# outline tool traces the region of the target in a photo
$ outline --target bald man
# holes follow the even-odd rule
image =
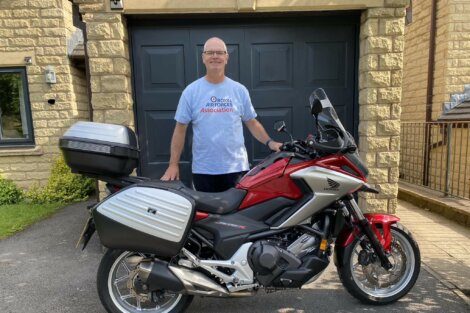
[[[225,43],[219,38],[213,37],[206,41],[202,55],[202,60],[206,68],[206,75],[187,86],[181,95],[175,116],[176,124],[171,143],[171,155],[169,165],[161,180],[179,180],[179,161],[183,148],[188,124],[192,122],[193,130],[193,160],[192,164],[193,182],[196,190],[207,192],[221,192],[235,186],[237,182],[249,169],[247,153],[244,141],[242,121],[246,125],[252,135],[259,141],[273,151],[278,151],[282,144],[271,139],[263,127],[256,119],[257,115],[252,105],[248,90],[241,84],[225,76],[225,70],[229,57]]]

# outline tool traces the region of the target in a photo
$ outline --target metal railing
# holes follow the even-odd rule
[[[445,196],[453,196],[470,199],[470,122],[454,122],[450,123],[438,122],[420,123],[402,122],[401,127],[401,138],[400,161],[399,171],[401,180],[411,183],[427,187],[431,189],[443,192]]]

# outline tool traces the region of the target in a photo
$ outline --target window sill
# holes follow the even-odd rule
[[[15,156],[38,156],[43,155],[43,151],[41,147],[17,147],[19,148],[8,147],[2,148],[0,145],[0,157]]]

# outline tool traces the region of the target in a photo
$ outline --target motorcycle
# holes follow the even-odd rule
[[[283,144],[281,151],[271,154],[247,173],[234,188],[218,193],[197,192],[178,182],[166,182],[129,175],[137,165],[138,151],[135,134],[125,126],[85,122],[74,124],[59,141],[67,163],[74,171],[106,182],[111,195],[89,208],[90,216],[80,240],[84,249],[96,229],[103,245],[108,248],[101,261],[97,276],[98,293],[104,307],[110,313],[149,312],[184,312],[195,296],[226,297],[240,297],[253,296],[261,289],[271,292],[301,287],[316,280],[326,268],[333,257],[341,282],[349,293],[366,304],[387,304],[396,301],[408,293],[415,283],[420,272],[420,251],[410,232],[398,222],[398,217],[386,214],[364,214],[354,198],[357,192],[379,193],[367,183],[368,170],[359,157],[353,137],[345,130],[325,92],[317,88],[310,97],[310,108],[315,121],[316,135],[310,135],[304,140],[291,140]],[[275,123],[276,131],[288,133],[284,121]]]

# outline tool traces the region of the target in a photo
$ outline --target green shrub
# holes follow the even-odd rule
[[[66,164],[62,157],[60,157],[55,161],[51,170],[51,174],[47,183],[44,187],[34,186],[28,191],[27,196],[33,203],[49,203],[58,202],[65,203],[84,200],[94,191],[95,184],[93,179],[87,178],[81,175],[73,174],[70,169]]]
[[[23,197],[23,192],[20,188],[15,185],[13,181],[0,177],[0,205],[11,204],[15,204],[21,201]]]

